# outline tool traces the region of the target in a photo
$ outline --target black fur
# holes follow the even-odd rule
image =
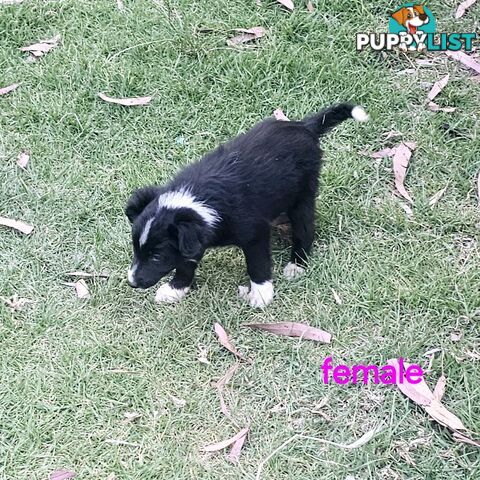
[[[133,286],[146,288],[153,285],[172,270],[177,270],[170,285],[177,289],[189,286],[192,282],[196,266],[207,247],[234,245],[242,249],[246,258],[248,274],[253,282],[262,283],[271,279],[270,234],[270,222],[283,212],[287,212],[292,225],[293,243],[291,261],[303,266],[311,249],[314,236],[314,213],[321,159],[319,137],[344,120],[350,118],[354,105],[340,104],[326,109],[299,122],[267,119],[246,133],[221,146],[181,171],[169,184],[163,187],[147,187],[136,191],[129,200],[126,213],[132,224],[135,272]],[[163,193],[186,189],[198,200],[216,211],[220,219],[215,226],[209,226],[198,213],[188,208],[158,210],[158,197]],[[154,218],[146,244],[141,247],[138,240],[150,218]]]

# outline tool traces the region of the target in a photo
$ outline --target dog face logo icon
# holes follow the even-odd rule
[[[429,23],[430,19],[427,13],[425,13],[425,7],[422,5],[413,5],[410,7],[403,7],[398,10],[392,14],[392,18],[399,24],[405,27],[406,31],[411,35],[416,34],[418,29]]]

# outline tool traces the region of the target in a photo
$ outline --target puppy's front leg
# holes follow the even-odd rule
[[[239,293],[243,298],[249,302],[252,307],[263,307],[268,305],[272,302],[274,292],[272,280],[270,248],[270,232],[268,224],[265,229],[263,227],[256,237],[255,242],[243,247],[243,251],[246,257],[247,269],[250,279],[250,290],[246,287],[239,287]]]
[[[154,300],[159,303],[162,302],[172,303],[179,302],[188,292],[193,281],[197,263],[195,260],[187,260],[178,265],[177,265],[174,276],[169,283],[165,283],[158,289]]]

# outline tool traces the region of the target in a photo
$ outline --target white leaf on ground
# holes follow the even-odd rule
[[[446,377],[443,375],[441,375],[438,380],[433,392],[433,396],[437,401],[441,402],[442,399],[444,395],[446,386]]]
[[[401,391],[405,395],[419,405],[425,406],[430,404],[433,399],[433,394],[426,383],[424,379],[422,378],[421,382],[417,384],[410,383],[406,381],[396,384],[396,385]],[[394,366],[397,372],[400,370],[399,363],[397,359],[391,359],[387,361],[388,365]],[[404,362],[404,366],[405,370],[409,368],[411,364]]]
[[[413,212],[412,208],[408,205],[402,202],[399,202],[400,207],[404,210],[408,218],[413,216]]]
[[[283,121],[290,121],[288,117],[286,116],[282,110],[283,109],[277,108],[273,113],[273,115],[276,120]]]
[[[309,0],[307,3],[307,10],[311,13],[313,13],[315,9],[311,1]]]
[[[385,140],[387,140],[394,137],[401,136],[401,133],[394,130],[390,130],[390,131],[384,133],[381,135],[385,137]]]
[[[449,80],[449,76],[448,73],[445,77],[435,83],[428,94],[428,100],[433,101],[440,93],[444,88],[447,84]]]
[[[75,477],[75,472],[74,472],[70,470],[59,470],[49,474],[49,480],[65,480],[70,479]]]
[[[480,447],[480,441],[475,440],[459,432],[454,432],[453,435],[454,440],[458,442]]]
[[[446,186],[440,190],[431,197],[429,201],[429,205],[431,208],[435,207],[441,198],[442,198],[446,191],[448,186]]]
[[[353,442],[352,443],[343,445],[343,448],[348,449],[354,449],[358,448],[362,446],[372,439],[380,430],[381,432],[381,428],[382,427],[378,426],[373,429],[369,431],[368,431],[358,439]]]
[[[473,5],[476,1],[477,0],[464,0],[458,7],[455,14],[455,19],[458,19],[462,17],[465,13],[467,9]]]
[[[253,27],[249,29],[236,29],[234,30],[241,33],[227,40],[227,45],[234,46],[249,42],[263,37],[267,31],[262,27]]]
[[[395,149],[393,148],[386,148],[379,151],[369,154],[367,155],[369,156],[376,159],[378,158],[391,157],[395,153]]]
[[[291,0],[277,0],[278,2],[288,9],[292,11],[293,11],[294,7],[293,1]]]
[[[75,283],[76,294],[79,299],[86,299],[90,298],[90,295],[88,287],[86,283],[83,279],[81,279],[76,282]]]
[[[35,57],[40,57],[47,53],[51,50],[58,46],[61,36],[57,35],[50,39],[41,41],[28,46],[22,47],[19,49],[22,51],[31,53]]]
[[[455,111],[456,111],[456,107],[441,107],[437,104],[434,102],[428,102],[427,106],[430,111],[437,112],[439,111],[447,113],[451,113]]]
[[[7,94],[17,89],[20,84],[21,83],[17,83],[4,87],[0,88],[0,96]]]
[[[474,70],[478,73],[480,73],[480,64],[476,61],[470,56],[461,51],[445,51],[446,55],[460,62],[466,66],[467,67]]]
[[[124,9],[124,5],[123,0],[117,0],[117,6],[118,10],[123,11]]]
[[[19,167],[25,170],[28,164],[30,157],[29,153],[25,151],[22,151],[19,155],[16,162]]]
[[[138,419],[142,416],[142,414],[137,412],[125,412],[124,415],[124,423],[130,423]]]
[[[227,460],[234,464],[238,463],[242,448],[247,437],[247,434],[243,435],[243,436],[236,440],[232,446],[231,450],[227,456]]]
[[[187,402],[183,399],[176,397],[171,394],[167,392],[167,394],[174,405],[180,408],[186,407],[185,406]]]
[[[412,154],[412,150],[417,146],[411,142],[404,142],[395,148],[393,156],[393,167],[396,189],[401,196],[413,204],[413,200],[410,195],[406,190],[404,184],[409,163]]]
[[[245,324],[244,326],[268,332],[280,336],[299,337],[303,339],[316,341],[324,343],[330,343],[331,339],[331,334],[327,332],[314,327],[312,327],[306,324],[294,322],[278,322],[280,323],[256,324]]]
[[[140,97],[122,98],[116,98],[110,97],[99,91],[98,95],[101,99],[108,103],[112,103],[124,106],[141,106],[146,105],[150,103],[153,97],[151,96]]]
[[[338,293],[337,293],[335,289],[331,288],[332,293],[336,303],[339,305],[341,305],[343,303],[341,298]]]
[[[210,364],[210,362],[208,359],[208,351],[206,347],[202,345],[198,345],[198,351],[197,360],[201,363],[206,364]]]
[[[0,217],[0,225],[6,226],[7,227],[12,228],[26,235],[27,235],[31,234],[34,228],[33,226],[29,225],[24,222],[19,220],[15,220],[3,217]]]
[[[218,337],[220,344],[225,348],[235,355],[239,359],[245,360],[245,357],[239,352],[235,348],[232,344],[228,336],[228,335],[224,329],[217,321],[214,325],[214,330]]]
[[[2,296],[2,299],[9,308],[13,311],[20,311],[25,305],[33,303],[33,301],[25,298],[21,298],[16,294],[9,298],[3,298]]]
[[[226,440],[213,444],[202,447],[201,450],[205,452],[214,452],[219,451],[233,444],[242,437],[246,436],[249,430],[249,425],[247,425],[234,436]]]
[[[231,379],[238,368],[241,365],[237,362],[231,367],[227,371],[218,381],[213,384],[217,389],[219,395],[221,411],[225,416],[230,417],[230,412],[227,406],[223,395],[223,391],[225,387]]]

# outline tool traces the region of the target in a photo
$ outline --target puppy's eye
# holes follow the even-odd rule
[[[152,259],[155,261],[162,261],[163,259],[163,255],[159,254],[153,254]]]

